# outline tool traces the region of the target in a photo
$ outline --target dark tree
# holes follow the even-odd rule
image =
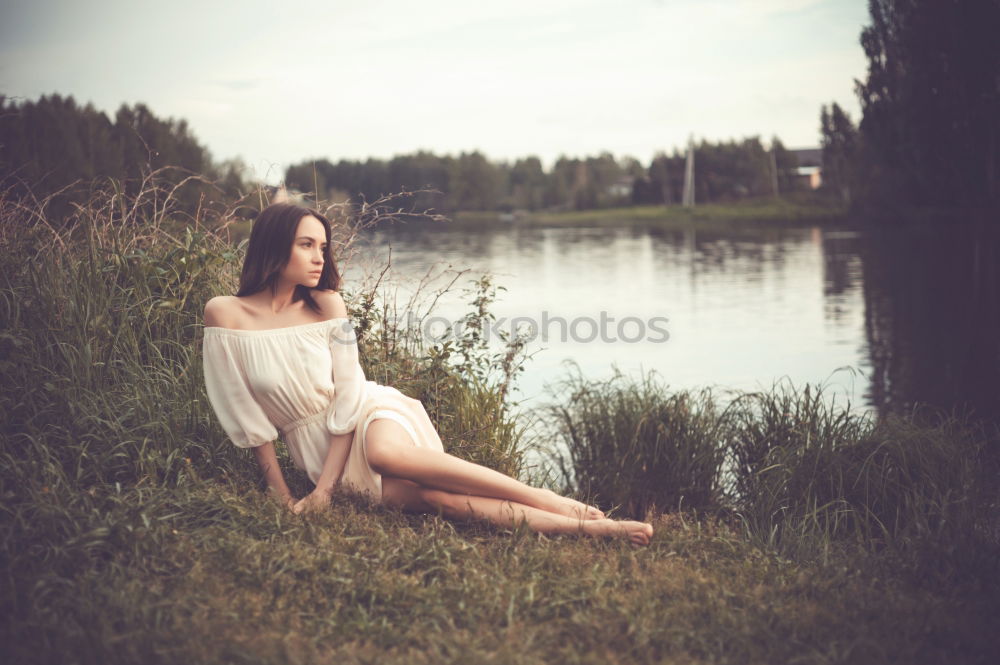
[[[120,181],[133,196],[149,173],[165,167],[177,167],[160,173],[158,185],[172,187],[194,173],[209,179],[220,178],[221,169],[213,165],[207,149],[200,145],[184,120],[159,119],[143,104],[120,106],[113,122],[90,104],[78,107],[73,96],[42,95],[37,101],[12,101],[0,94],[0,187],[9,196],[42,199],[59,192],[50,199],[47,213],[55,219],[66,217],[74,208],[73,204],[88,199],[90,188],[106,185],[108,177]],[[174,192],[176,208],[191,214],[203,203],[203,194],[222,196],[195,180]],[[231,163],[226,169],[223,190],[233,192],[243,189],[240,175]]]
[[[868,0],[872,24],[864,29],[860,40],[870,64],[866,81],[855,81],[863,112],[860,128],[867,149],[871,151],[879,188],[873,195],[917,204],[997,206],[998,200],[998,165],[1000,134],[1000,0]]]
[[[847,114],[834,101],[828,111],[825,105],[821,107],[821,141],[823,170],[822,175],[822,187],[845,203],[850,204],[858,170],[858,131]]]
[[[546,185],[546,175],[538,157],[534,156],[516,160],[510,171],[511,202],[514,208],[533,210],[541,208],[544,204],[544,197]]]

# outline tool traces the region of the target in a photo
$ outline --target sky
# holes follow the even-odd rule
[[[112,115],[123,104],[145,103],[158,117],[184,118],[215,161],[243,158],[250,176],[277,184],[288,165],[308,160],[386,158],[419,150],[452,155],[477,150],[496,161],[536,155],[547,168],[561,155],[580,157],[606,152],[647,162],[658,152],[682,148],[689,139],[715,141],[776,136],[789,148],[818,147],[820,106],[836,101],[856,122],[860,116],[853,80],[866,78],[867,65],[858,37],[868,21],[867,0],[510,0],[488,3],[459,0],[286,1],[0,0],[0,94],[33,100],[44,94],[70,95]]]

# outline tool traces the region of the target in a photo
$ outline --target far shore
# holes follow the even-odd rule
[[[781,199],[768,198],[729,203],[712,203],[687,207],[680,205],[646,205],[576,211],[540,212],[520,211],[506,214],[494,211],[457,211],[452,217],[455,225],[488,225],[495,228],[506,226],[609,226],[635,222],[666,228],[729,227],[751,223],[762,223],[798,226],[844,221],[848,212],[842,207],[817,203],[802,203]]]
[[[430,225],[463,231],[553,227],[612,227],[632,225],[679,231],[709,231],[756,234],[767,229],[825,227],[835,229],[872,227],[911,228],[928,228],[944,223],[955,225],[957,220],[981,226],[990,214],[980,210],[902,207],[875,213],[850,212],[846,206],[840,206],[816,197],[791,197],[785,198],[764,198],[725,203],[710,203],[687,207],[680,205],[644,205],[574,211],[518,211],[511,213],[496,211],[459,211],[444,215],[445,221],[434,222],[416,215],[397,214],[397,222],[409,227]],[[236,243],[249,236],[252,223],[249,219],[230,224],[230,235]],[[378,228],[388,228],[395,224],[387,220]]]

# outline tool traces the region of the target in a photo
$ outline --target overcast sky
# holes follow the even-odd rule
[[[478,149],[495,160],[538,155],[547,168],[559,155],[584,156],[606,151],[647,161],[658,151],[683,146],[689,134],[712,141],[777,135],[787,147],[817,147],[820,105],[836,100],[857,122],[859,111],[852,80],[865,77],[866,63],[858,35],[868,21],[866,0],[518,0],[484,3],[473,0],[268,2],[104,0],[0,0],[0,93],[32,99],[57,91],[112,114],[123,103],[145,102],[159,117],[185,118],[216,161],[241,156],[257,176],[276,183],[287,165],[309,158],[389,157],[422,149],[442,154]]]

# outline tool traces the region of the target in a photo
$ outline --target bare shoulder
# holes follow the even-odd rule
[[[231,327],[234,319],[237,305],[233,296],[217,296],[210,299],[206,304],[204,310],[204,327]]]
[[[345,302],[339,292],[332,290],[326,290],[314,289],[311,293],[313,298],[323,311],[323,318],[326,320],[337,318],[347,318],[348,314]]]

